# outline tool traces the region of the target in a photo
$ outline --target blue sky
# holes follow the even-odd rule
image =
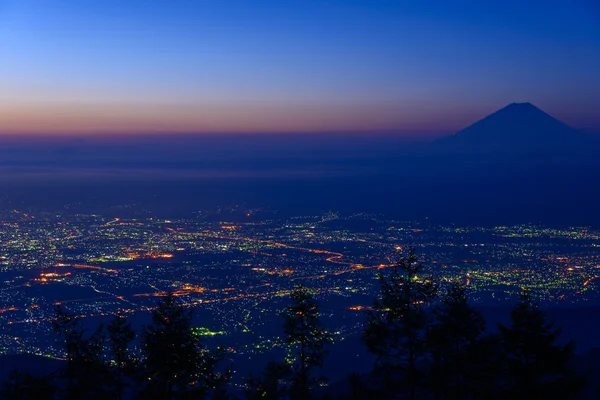
[[[455,130],[511,102],[530,101],[573,126],[600,128],[600,6],[591,0],[557,1],[362,1],[309,0],[187,1],[0,0],[0,132],[231,132],[386,131],[419,135]]]

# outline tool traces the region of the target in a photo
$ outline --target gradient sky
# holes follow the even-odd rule
[[[424,135],[454,131],[511,102],[530,101],[573,127],[600,128],[600,4],[594,0],[546,1],[505,1],[301,0],[189,0],[0,0],[0,133],[167,132],[252,132],[391,131]]]

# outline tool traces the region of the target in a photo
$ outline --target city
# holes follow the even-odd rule
[[[62,348],[57,346],[50,322],[58,303],[93,326],[120,312],[143,324],[159,297],[172,291],[185,306],[195,308],[196,334],[227,347],[233,361],[255,357],[283,346],[279,315],[292,289],[299,285],[312,289],[323,306],[328,327],[337,342],[359,338],[366,311],[380,291],[376,275],[383,273],[409,248],[414,247],[434,279],[439,283],[459,282],[465,285],[474,304],[481,306],[507,306],[524,289],[528,289],[545,305],[600,305],[597,286],[600,275],[600,230],[583,227],[554,228],[536,225],[478,227],[474,226],[439,225],[429,221],[396,221],[377,215],[361,213],[343,216],[333,212],[312,216],[280,217],[274,212],[247,210],[227,221],[224,213],[199,212],[185,219],[132,218],[22,210],[5,210],[0,217],[0,265],[2,277],[0,321],[1,351],[10,354],[24,352],[56,358],[62,357]]]
[[[600,398],[600,156],[600,3],[588,0],[540,2],[506,1],[201,1],[92,1],[0,0],[0,400],[210,399],[287,400],[478,400],[583,400]]]

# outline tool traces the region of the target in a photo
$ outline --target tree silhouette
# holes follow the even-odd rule
[[[473,390],[476,386],[481,385],[483,376],[480,376],[480,367],[477,362],[477,356],[484,348],[483,343],[480,343],[485,329],[485,322],[483,316],[475,309],[468,304],[466,289],[457,284],[452,284],[433,311],[434,320],[428,331],[427,338],[428,348],[431,354],[432,362],[430,372],[430,378],[431,388],[438,398],[451,399],[464,399],[473,398]]]
[[[52,322],[53,331],[58,334],[64,342],[64,347],[66,355],[66,366],[62,375],[67,381],[67,385],[66,390],[67,394],[67,398],[75,398],[76,394],[74,393],[76,381],[77,367],[77,359],[82,340],[82,333],[75,318],[64,310],[59,304],[55,309],[55,318]]]
[[[310,399],[314,386],[323,378],[315,378],[311,376],[314,368],[322,366],[324,359],[328,352],[326,346],[331,340],[330,335],[321,326],[319,315],[319,308],[310,291],[303,287],[299,287],[291,293],[292,304],[287,307],[282,314],[284,318],[284,332],[286,336],[286,343],[292,346],[295,350],[291,356],[290,362],[292,371],[291,394],[291,399]]]
[[[84,338],[85,331],[80,325],[78,319],[65,311],[59,304],[56,308],[55,318],[52,322],[53,330],[63,339],[67,364],[61,376],[66,380],[65,395],[66,399],[97,399],[106,398],[106,389],[103,384],[107,377],[107,369],[102,357],[104,337],[102,324],[90,337]]]
[[[417,390],[422,384],[424,374],[421,365],[426,354],[425,332],[428,322],[425,306],[434,300],[437,292],[436,286],[432,279],[421,276],[423,265],[419,263],[415,251],[411,249],[407,257],[402,257],[399,262],[392,267],[392,271],[388,276],[380,275],[381,297],[374,302],[374,310],[367,313],[367,324],[364,331],[363,340],[369,351],[376,356],[375,375],[380,379],[384,397],[389,398],[403,392],[407,393],[410,399],[416,399]]]
[[[350,392],[348,396],[347,395],[347,400],[359,400],[367,398],[371,398],[375,397],[372,391],[364,381],[364,378],[360,375],[356,373],[351,373],[347,378],[347,382],[350,388]]]
[[[172,293],[168,293],[158,304],[156,308],[152,313],[152,324],[144,328],[141,337],[143,358],[143,366],[147,381],[147,385],[141,396],[145,398],[169,399],[191,396],[201,397],[206,395],[208,391],[214,389],[223,383],[227,376],[216,371],[216,366],[223,357],[222,352],[213,353],[202,348],[198,338],[191,330],[192,314],[191,310],[186,311],[182,306],[177,304],[175,297]]]
[[[511,313],[511,322],[507,325],[498,324],[499,334],[486,334],[483,316],[469,304],[464,286],[451,285],[437,304],[430,306],[438,298],[434,280],[422,276],[423,268],[412,249],[387,275],[380,275],[381,295],[368,315],[362,341],[376,357],[374,376],[380,379],[373,385],[358,374],[349,379],[350,398],[406,398],[523,400],[528,399],[576,399],[586,382],[573,368],[574,343],[557,344],[560,332],[527,293],[523,293]],[[141,336],[142,360],[133,356],[128,346],[135,340],[135,333],[123,315],[116,315],[107,327],[108,341],[104,337],[102,325],[91,334],[86,334],[79,319],[58,306],[51,326],[62,339],[66,356],[65,366],[46,378],[13,371],[0,389],[0,399],[83,399],[130,398],[133,390],[128,390],[133,376],[140,377],[138,399],[223,399],[231,397],[224,384],[229,377],[229,371],[221,372],[218,367],[224,356],[223,350],[210,351],[202,347],[192,328],[192,312],[185,309],[171,293],[161,299],[152,313],[152,323],[143,329]],[[289,357],[282,363],[270,363],[260,377],[248,379],[247,399],[279,399],[306,400],[314,397],[315,388],[322,378],[316,377],[314,370],[322,365],[331,338],[321,324],[318,306],[309,288],[299,287],[291,293],[291,303],[283,312],[286,341],[290,348]],[[104,361],[107,354],[110,365]]]
[[[493,334],[487,333],[477,341],[473,343],[472,351],[469,352],[469,362],[467,369],[469,372],[467,394],[466,398],[477,399],[502,399],[506,398],[505,382],[505,354],[503,348],[501,335],[494,333]]]
[[[269,362],[267,366],[260,377],[251,377],[247,379],[248,389],[245,396],[247,400],[275,400],[285,398],[288,394],[288,386],[285,384],[291,373],[291,370],[289,365],[285,363]]]
[[[583,379],[576,374],[571,364],[574,353],[575,345],[571,340],[563,346],[556,343],[561,331],[554,327],[554,322],[547,322],[545,313],[539,309],[537,304],[527,292],[523,292],[511,313],[511,322],[509,326],[498,324],[506,355],[507,371],[506,385],[507,389],[507,398],[516,399],[529,399],[533,398],[548,399],[575,399],[585,383]]]
[[[137,359],[133,356],[129,350],[129,346],[136,336],[135,332],[127,321],[126,317],[118,313],[107,327],[110,353],[112,361],[110,367],[114,384],[114,392],[117,400],[122,400],[125,389],[130,386],[127,379],[132,377],[136,367]]]

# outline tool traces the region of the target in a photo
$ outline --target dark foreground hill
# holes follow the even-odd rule
[[[64,363],[63,361],[46,357],[23,353],[24,354],[16,354],[0,355],[0,381],[5,382],[9,375],[13,370],[17,370],[21,372],[25,372],[39,377],[48,375],[58,370]]]

